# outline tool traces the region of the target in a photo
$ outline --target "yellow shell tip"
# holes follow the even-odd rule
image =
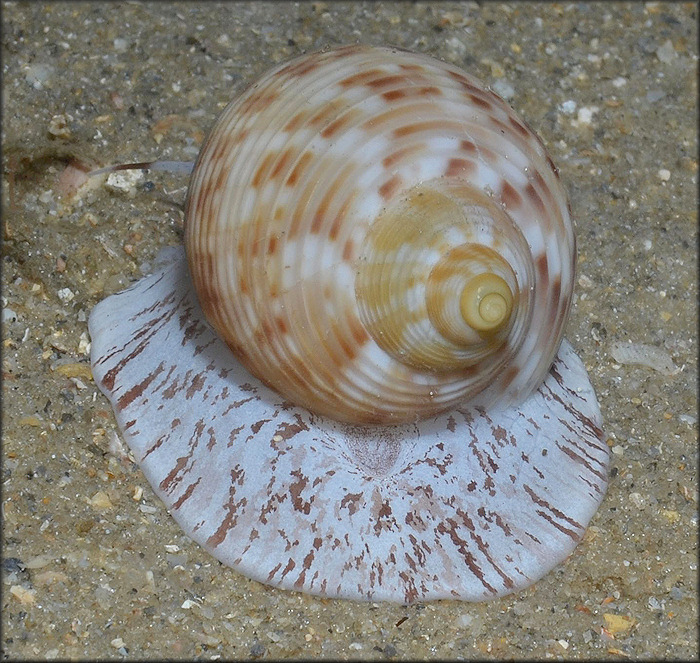
[[[460,309],[465,322],[474,329],[481,332],[495,332],[502,328],[508,321],[512,311],[513,297],[506,281],[500,276],[490,273],[484,273],[476,276],[469,281],[462,292],[460,300]]]
[[[481,301],[479,305],[479,312],[483,321],[487,324],[495,326],[500,325],[507,316],[508,310],[508,304],[505,298],[499,293],[488,293]]]

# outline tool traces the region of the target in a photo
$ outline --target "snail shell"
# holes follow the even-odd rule
[[[93,376],[113,405],[120,428],[151,485],[186,532],[220,560],[262,583],[328,596],[407,602],[445,598],[484,600],[524,588],[563,560],[580,540],[606,489],[608,457],[596,398],[583,365],[561,335],[571,299],[575,244],[566,196],[541,142],[502,100],[460,70],[434,59],[393,49],[355,46],[307,55],[271,70],[226,108],[199,155],[188,193],[185,255],[177,250],[150,276],[96,306],[89,319]]]
[[[499,97],[453,66],[428,57],[388,48],[349,47],[303,57],[273,69],[224,110],[199,156],[189,189],[186,219],[186,246],[191,273],[205,316],[246,368],[293,402],[319,413],[352,423],[395,423],[423,418],[467,402],[495,407],[520,402],[543,381],[560,343],[573,288],[575,242],[565,191],[540,140]]]

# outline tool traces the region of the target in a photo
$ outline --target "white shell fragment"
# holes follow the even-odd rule
[[[403,602],[448,598],[480,601],[523,589],[565,559],[579,541],[604,494],[607,481],[608,450],[602,436],[599,408],[584,367],[565,341],[548,377],[535,393],[518,408],[492,415],[482,410],[462,408],[415,424],[377,428],[340,424],[289,403],[246,372],[203,320],[182,253],[180,258],[121,293],[110,297],[94,308],[89,321],[94,379],[110,400],[128,443],[152,486],[184,531],[224,563],[252,578],[277,586],[332,597]]]
[[[652,345],[622,342],[613,342],[610,346],[610,354],[617,363],[622,364],[635,364],[647,367],[669,376],[677,374],[680,370],[674,363],[670,355],[666,350]]]
[[[106,182],[106,187],[114,191],[122,193],[133,194],[138,184],[144,180],[144,173],[140,170],[128,170],[126,171],[110,173]]]

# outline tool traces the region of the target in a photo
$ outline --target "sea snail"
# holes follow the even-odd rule
[[[450,598],[480,601],[523,589],[565,559],[580,540],[606,489],[608,458],[597,401],[583,365],[562,335],[572,297],[576,243],[567,198],[556,169],[540,140],[502,99],[458,68],[435,59],[394,48],[351,46],[305,55],[273,68],[226,107],[202,148],[190,180],[185,218],[185,247],[150,276],[100,303],[90,316],[94,379],[112,402],[121,429],[146,476],[184,531],[227,565],[267,584],[331,597],[404,602]]]

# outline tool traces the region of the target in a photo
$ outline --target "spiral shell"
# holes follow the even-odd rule
[[[541,142],[502,100],[456,68],[433,59],[392,49],[357,46],[304,56],[270,71],[225,110],[201,151],[189,188],[186,221],[186,257],[179,247],[151,275],[97,305],[90,316],[91,364],[95,381],[110,400],[123,435],[151,485],[186,533],[222,562],[263,583],[330,597],[408,602],[446,598],[482,601],[526,587],[571,554],[606,491],[609,455],[596,398],[582,362],[561,335],[571,299],[575,246],[566,197]],[[517,399],[517,407],[495,408]]]
[[[207,320],[252,373],[293,402],[337,419],[357,423],[397,423],[425,417],[467,402],[492,406],[521,401],[542,382],[559,346],[572,294],[575,244],[567,200],[556,170],[538,138],[501,98],[455,67],[432,58],[389,48],[354,46],[303,56],[270,71],[224,110],[200,154],[189,188],[186,222],[186,247],[192,277]]]

